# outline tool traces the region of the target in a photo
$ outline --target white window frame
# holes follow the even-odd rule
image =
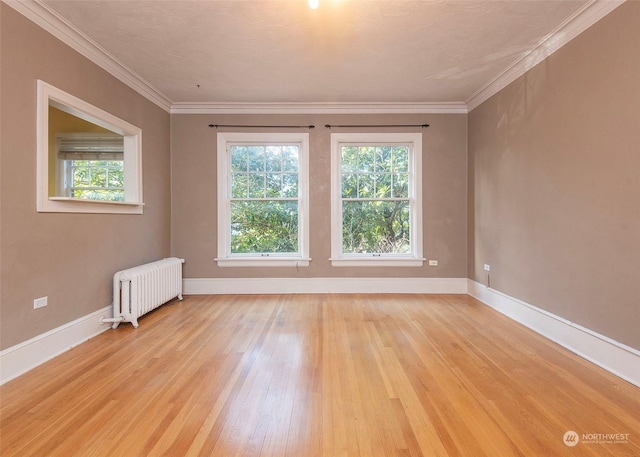
[[[331,133],[332,166],[331,179],[331,266],[422,266],[424,261],[423,254],[422,197],[422,133]],[[345,144],[361,145],[378,144],[384,145],[405,144],[410,144],[409,171],[409,195],[411,252],[404,254],[373,254],[343,253],[342,216],[342,196],[341,181],[342,167],[341,146]]]
[[[215,260],[220,267],[256,267],[271,266],[280,267],[284,266],[303,267],[308,266],[310,261],[309,254],[309,173],[308,168],[309,146],[309,133],[304,133],[218,132],[217,137],[217,174],[218,256]],[[231,143],[261,144],[295,143],[299,145],[298,196],[298,252],[282,254],[277,253],[261,254],[231,254],[231,168],[230,151],[229,147]]]
[[[144,206],[142,192],[142,130],[131,124],[43,81],[37,80],[37,113],[37,212],[93,213],[130,214],[142,214]],[[50,163],[49,144],[49,105],[118,134],[124,136],[124,153],[125,169],[124,173],[125,189],[125,202],[117,202],[83,199],[49,195],[49,167],[57,166]],[[60,175],[54,170],[53,175]]]

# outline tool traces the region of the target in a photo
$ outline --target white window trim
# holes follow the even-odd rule
[[[80,99],[38,79],[37,84],[37,109],[38,113],[37,130],[37,212],[93,213],[134,214],[143,214],[142,155],[142,130],[135,126]],[[50,105],[124,136],[125,184],[125,202],[102,201],[49,196],[49,109]]]
[[[331,264],[338,267],[359,266],[399,267],[414,266],[422,266],[424,261],[423,254],[422,197],[422,133],[332,133],[331,138],[331,167]],[[344,254],[342,248],[342,239],[341,160],[340,145],[345,143],[370,144],[377,143],[381,144],[390,143],[409,143],[413,146],[409,164],[410,184],[409,193],[411,221],[410,226],[412,252],[407,254]]]
[[[291,266],[296,268],[308,266],[310,261],[309,254],[309,170],[308,166],[309,156],[309,133],[266,133],[218,132],[217,137],[217,176],[218,256],[215,260],[220,267],[262,267],[266,266],[281,267]],[[231,254],[230,211],[230,193],[231,189],[230,174],[230,160],[228,148],[228,144],[233,142],[278,143],[300,143],[299,172],[299,224],[298,228],[299,252],[295,254],[280,254],[276,253],[262,254]]]

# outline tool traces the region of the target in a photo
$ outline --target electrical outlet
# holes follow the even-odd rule
[[[490,265],[488,264],[484,264],[484,270],[488,272],[490,271]]]
[[[46,296],[34,300],[33,305],[34,309],[42,308],[43,307],[47,306],[47,303],[48,297]]]
[[[428,266],[438,266],[438,261],[436,260],[429,260],[428,264],[430,265]]]

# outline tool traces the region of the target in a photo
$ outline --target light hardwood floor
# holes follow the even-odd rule
[[[1,387],[0,456],[11,456],[257,456],[295,457],[372,456],[640,456],[640,389],[621,380],[464,295],[351,295],[194,296],[169,304],[142,318],[136,331],[129,323],[100,335]],[[615,433],[629,435],[623,443],[583,443],[568,448],[562,437],[569,430],[582,434]]]

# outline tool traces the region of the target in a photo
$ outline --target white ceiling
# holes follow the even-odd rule
[[[140,77],[172,103],[466,103],[507,69],[540,45],[569,20],[599,0],[379,0],[321,0],[318,10],[310,10],[305,0],[191,0],[73,1],[45,0],[45,4]]]

